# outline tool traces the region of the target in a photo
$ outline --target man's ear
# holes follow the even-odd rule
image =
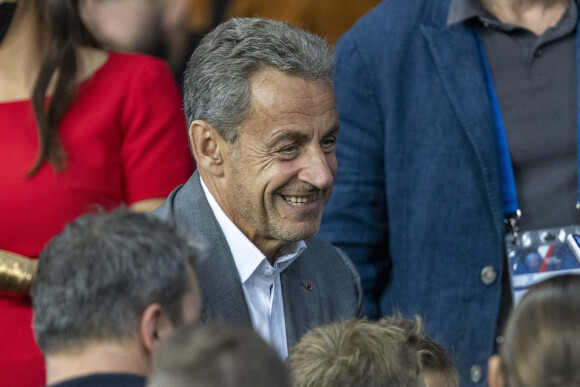
[[[157,349],[161,342],[165,340],[173,331],[174,327],[169,317],[161,305],[157,303],[148,306],[142,316],[140,324],[140,336],[144,347],[151,353]]]
[[[191,145],[198,169],[201,169],[215,176],[219,176],[223,175],[224,154],[227,154],[226,143],[208,122],[201,120],[194,120],[190,126],[189,131],[189,140]]]
[[[504,380],[500,357],[496,354],[491,357],[488,362],[488,385],[491,387],[504,387]]]

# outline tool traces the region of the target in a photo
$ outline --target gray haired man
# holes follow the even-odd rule
[[[291,348],[309,328],[336,321],[363,316],[360,279],[350,260],[338,249],[314,237],[318,230],[323,209],[331,194],[337,165],[334,149],[338,132],[336,102],[331,81],[333,68],[332,55],[323,39],[283,23],[257,18],[228,20],[206,36],[193,54],[186,71],[184,93],[186,118],[189,128],[189,137],[198,170],[186,184],[176,189],[156,214],[175,223],[180,230],[196,232],[206,238],[210,247],[210,257],[200,267],[198,272],[203,301],[202,320],[216,320],[251,326],[285,358]]]
[[[37,342],[45,358],[48,384],[61,387],[110,385],[123,386],[143,386],[151,367],[151,354],[175,327],[198,319],[200,308],[199,288],[193,271],[200,254],[198,247],[177,234],[172,227],[155,218],[142,214],[122,212],[85,216],[68,225],[63,232],[55,237],[40,255],[38,273],[32,289],[34,316],[34,331]]]

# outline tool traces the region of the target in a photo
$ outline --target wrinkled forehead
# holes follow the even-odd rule
[[[251,93],[251,112],[250,117],[263,116],[275,119],[284,114],[290,114],[295,116],[298,121],[301,115],[317,117],[336,112],[336,100],[332,83],[326,80],[312,81],[297,77],[287,75],[274,70],[263,70],[250,79]]]
[[[275,97],[274,91],[280,92],[279,86],[283,86],[283,90],[287,91],[288,95],[300,95],[311,92],[314,90],[327,91],[334,93],[332,79],[324,77],[319,78],[315,80],[282,72],[272,68],[263,68],[254,73],[249,79],[252,96],[254,96],[259,92],[264,93],[273,93],[272,97]]]

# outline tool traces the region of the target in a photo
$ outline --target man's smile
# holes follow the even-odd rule
[[[309,204],[315,201],[317,197],[317,194],[312,194],[310,195],[290,196],[282,195],[283,198],[290,204],[294,206],[301,206]]]

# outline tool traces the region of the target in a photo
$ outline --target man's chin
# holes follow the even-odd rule
[[[307,224],[299,224],[286,225],[281,228],[277,228],[275,231],[276,235],[276,239],[285,241],[290,242],[295,242],[310,238],[315,235],[318,231],[320,224],[320,217],[316,221],[312,221]]]

